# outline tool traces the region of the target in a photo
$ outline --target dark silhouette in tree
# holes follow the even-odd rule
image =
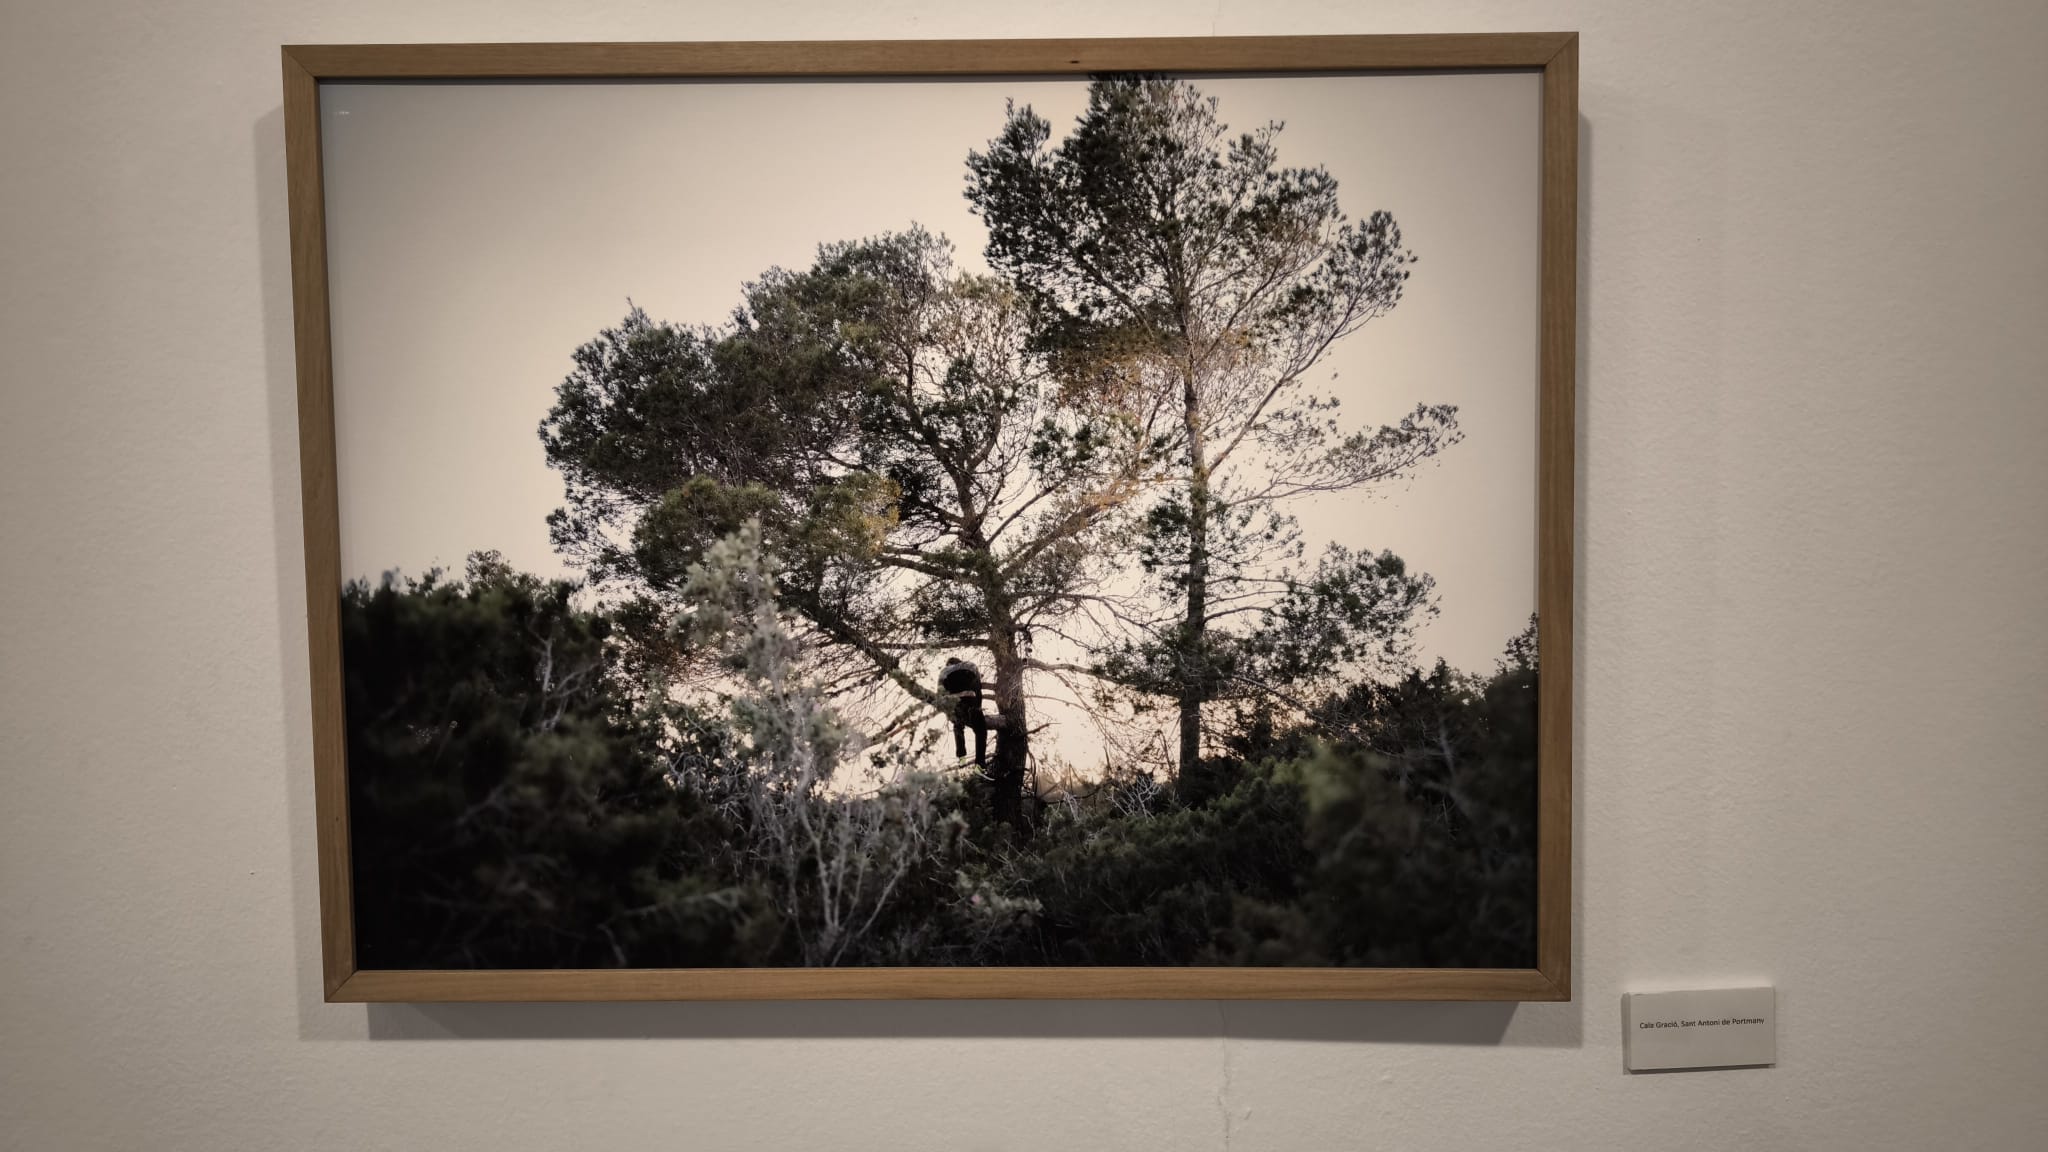
[[[975,764],[986,768],[986,745],[987,719],[982,707],[982,683],[979,670],[973,663],[949,657],[939,676],[940,691],[954,701],[953,726],[956,759],[966,759],[965,733],[971,728],[975,733]]]
[[[1457,439],[1454,407],[1428,404],[1376,431],[1341,433],[1331,415],[1336,400],[1307,393],[1302,379],[1335,343],[1397,305],[1414,259],[1386,211],[1354,224],[1339,209],[1336,181],[1324,169],[1279,167],[1276,123],[1230,138],[1213,101],[1182,80],[1122,75],[1095,81],[1086,112],[1063,142],[1048,148],[1052,126],[1028,107],[1013,107],[1001,135],[969,159],[968,198],[989,229],[988,260],[1026,293],[1038,315],[1038,343],[1068,377],[1117,379],[1152,393],[1175,412],[1180,485],[1152,517],[1149,556],[1170,614],[1107,666],[1137,689],[1173,698],[1179,712],[1179,764],[1184,773],[1199,764],[1203,706],[1236,690],[1283,690],[1251,679],[1226,622],[1312,587],[1335,589],[1342,607],[1374,599],[1374,590],[1404,579],[1381,555],[1333,553],[1307,582],[1274,575],[1272,565],[1299,555],[1293,525],[1279,506],[1298,496],[1355,489],[1407,473]],[[1368,610],[1348,621],[1369,628],[1385,614]],[[1361,635],[1353,648],[1387,638]]]

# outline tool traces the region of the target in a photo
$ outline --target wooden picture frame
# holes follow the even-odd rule
[[[282,48],[307,592],[324,990],[330,1002],[902,998],[1184,998],[1564,1001],[1571,997],[1575,283],[1578,161],[1577,34],[1526,34],[980,41],[366,45],[296,45]],[[858,968],[444,970],[365,970],[356,965],[338,594],[342,581],[320,107],[324,82],[394,79],[593,80],[672,78],[1051,76],[1136,71],[1213,74],[1464,70],[1541,72],[1540,283],[1536,601],[1543,624],[1543,673],[1539,684],[1536,965],[1517,969],[1347,968]]]

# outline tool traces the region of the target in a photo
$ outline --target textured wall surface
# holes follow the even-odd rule
[[[2048,7],[2038,3],[1329,2],[743,3],[222,0],[171,5],[3,0],[0,30],[0,916],[0,1147],[35,1149],[691,1148],[998,1149],[2026,1149],[2048,1133],[2048,752],[2048,69]],[[1584,34],[1578,1002],[1561,1006],[933,1004],[374,1008],[320,1003],[277,45],[282,42],[1582,30]],[[1621,1073],[1619,994],[1634,989],[1758,981],[1781,987],[1779,1068],[1630,1078]]]

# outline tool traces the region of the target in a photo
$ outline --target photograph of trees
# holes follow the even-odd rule
[[[951,165],[829,163],[831,126],[774,146],[780,163],[813,165],[800,181],[750,169],[744,139],[776,130],[727,122],[734,152],[614,164],[658,130],[610,116],[543,162],[493,160],[494,134],[454,118],[450,144],[378,101],[445,99],[426,85],[333,100],[328,167],[474,166],[479,214],[510,213],[487,244],[397,176],[387,202],[331,176],[346,587],[341,600],[357,953],[364,968],[1232,965],[1530,967],[1534,958],[1537,632],[1533,549],[1534,196],[1496,242],[1455,215],[1499,190],[1448,184],[1427,122],[1405,156],[1361,146],[1361,171],[1404,170],[1399,212],[1295,142],[1297,125],[1334,139],[1375,113],[1300,78],[1266,83],[1122,75],[1039,85],[1032,100],[980,83],[969,106],[924,120],[857,106],[847,114]],[[1461,267],[1529,315],[1508,331],[1461,310]],[[620,196],[727,197],[721,211],[603,206]],[[347,241],[403,208],[420,224],[352,257]],[[888,108],[949,99],[940,86],[901,85]],[[1300,95],[1283,120],[1259,102],[1267,90]],[[424,269],[435,260],[465,271],[439,290]],[[1495,392],[1433,389],[1460,371]],[[505,366],[454,368],[468,346]],[[404,355],[418,379],[379,368]]]

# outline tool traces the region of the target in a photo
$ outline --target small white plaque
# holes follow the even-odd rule
[[[1625,1058],[1628,1071],[1722,1068],[1775,1064],[1775,988],[1749,988],[1626,994],[1624,998]]]

